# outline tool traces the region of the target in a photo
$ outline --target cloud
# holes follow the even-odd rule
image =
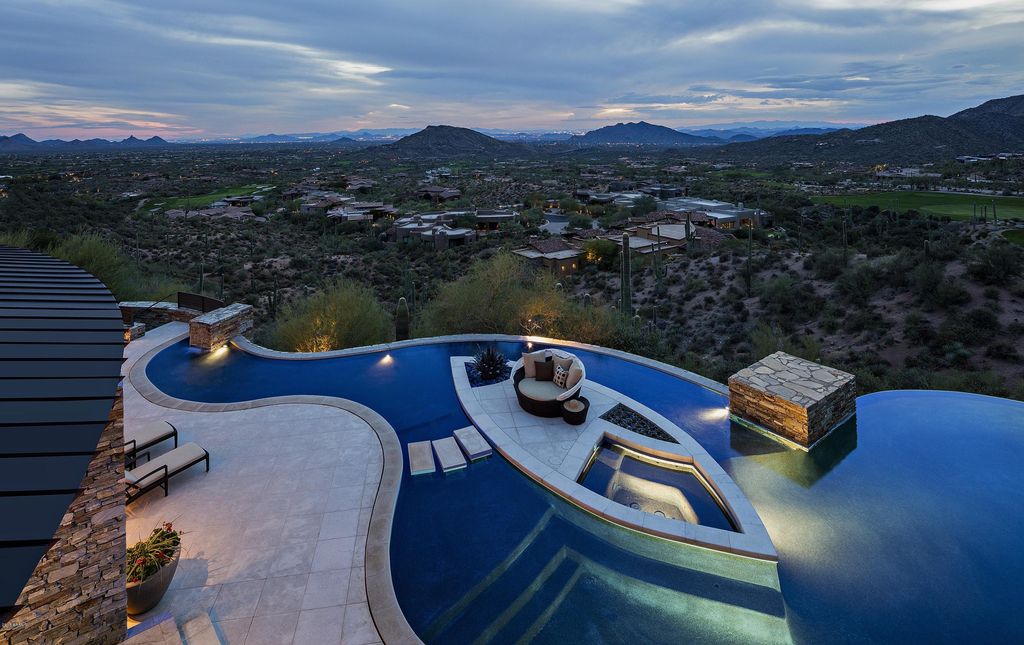
[[[477,0],[377,0],[371,3],[334,3],[321,0],[257,3],[246,0],[166,0],[158,4],[124,0],[6,0],[0,27],[0,132],[83,133],[92,125],[173,136],[192,131],[209,135],[324,130],[451,123],[473,127],[584,129],[623,119],[643,119],[676,126],[747,119],[874,121],[931,113],[948,114],[990,98],[1018,93],[1024,85],[1023,6],[1020,0],[718,0],[714,3],[667,0],[528,0],[481,3]]]

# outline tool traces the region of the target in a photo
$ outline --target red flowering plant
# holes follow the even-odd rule
[[[138,583],[153,575],[164,566],[172,561],[180,545],[182,532],[175,530],[170,522],[166,522],[154,529],[148,538],[135,544],[127,550],[127,580],[129,584]]]

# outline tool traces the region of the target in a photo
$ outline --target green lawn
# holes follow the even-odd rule
[[[1024,246],[1024,229],[1015,229],[1003,231],[1002,235],[1011,242],[1018,245]]]
[[[205,195],[195,196],[186,196],[166,199],[159,207],[164,210],[191,208],[190,209],[204,208],[217,201],[230,196],[240,196],[249,195],[263,186],[259,184],[250,184],[248,185],[225,188],[219,191]]]
[[[939,192],[921,192],[898,191],[861,194],[820,196],[811,197],[814,203],[829,203],[841,206],[847,204],[866,207],[875,205],[883,209],[891,207],[898,199],[900,211],[912,210],[925,211],[931,214],[948,216],[955,219],[967,219],[971,217],[974,203],[978,205],[979,213],[983,205],[989,206],[989,217],[991,217],[993,201],[999,218],[1024,218],[1024,198],[1016,197],[997,197]]]

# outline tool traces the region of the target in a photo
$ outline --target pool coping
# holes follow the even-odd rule
[[[646,437],[601,419],[591,420],[574,443],[560,466],[555,467],[542,462],[505,433],[493,420],[475,396],[464,366],[472,357],[452,356],[450,360],[457,397],[466,415],[491,441],[500,454],[525,475],[569,503],[621,527],[672,541],[740,556],[778,562],[778,554],[763,522],[743,492],[715,459],[687,432],[647,406],[615,390],[589,379],[584,382],[584,386],[633,409],[676,440],[677,444]],[[660,517],[621,505],[580,485],[577,481],[592,451],[606,437],[638,451],[687,464],[694,468],[713,489],[738,527],[736,532]],[[508,379],[491,387],[497,385],[512,386],[512,380]]]
[[[365,549],[365,582],[368,606],[378,634],[385,643],[422,643],[408,622],[398,602],[391,575],[390,558],[390,547],[393,518],[404,466],[401,444],[393,427],[378,413],[369,407],[354,401],[338,397],[307,395],[292,395],[269,397],[234,403],[205,403],[180,399],[164,394],[147,378],[146,368],[154,357],[169,346],[189,337],[187,331],[171,337],[148,351],[133,364],[126,377],[139,394],[155,405],[173,409],[210,413],[242,410],[284,404],[322,405],[347,411],[357,416],[370,426],[380,442],[383,456],[382,472],[370,519]]]
[[[491,342],[495,341],[537,343],[576,348],[621,359],[657,370],[687,381],[728,398],[729,393],[728,386],[690,371],[656,360],[611,348],[568,340],[536,336],[528,336],[504,334],[482,334],[476,333],[426,337],[366,346],[320,352],[301,353],[269,349],[241,336],[235,337],[232,342],[238,349],[260,357],[288,360],[315,360],[350,356],[394,350],[422,345],[451,343],[456,342]]]

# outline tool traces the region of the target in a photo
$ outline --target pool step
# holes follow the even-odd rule
[[[453,437],[445,437],[447,438],[432,441],[433,449],[441,466],[442,472],[448,472],[466,467],[467,463],[459,446]]]
[[[421,441],[408,444],[409,467],[411,475],[431,474],[435,472],[436,468],[430,441]]]
[[[493,453],[490,445],[474,426],[468,426],[454,431],[454,437],[470,461],[473,461],[490,456]]]

